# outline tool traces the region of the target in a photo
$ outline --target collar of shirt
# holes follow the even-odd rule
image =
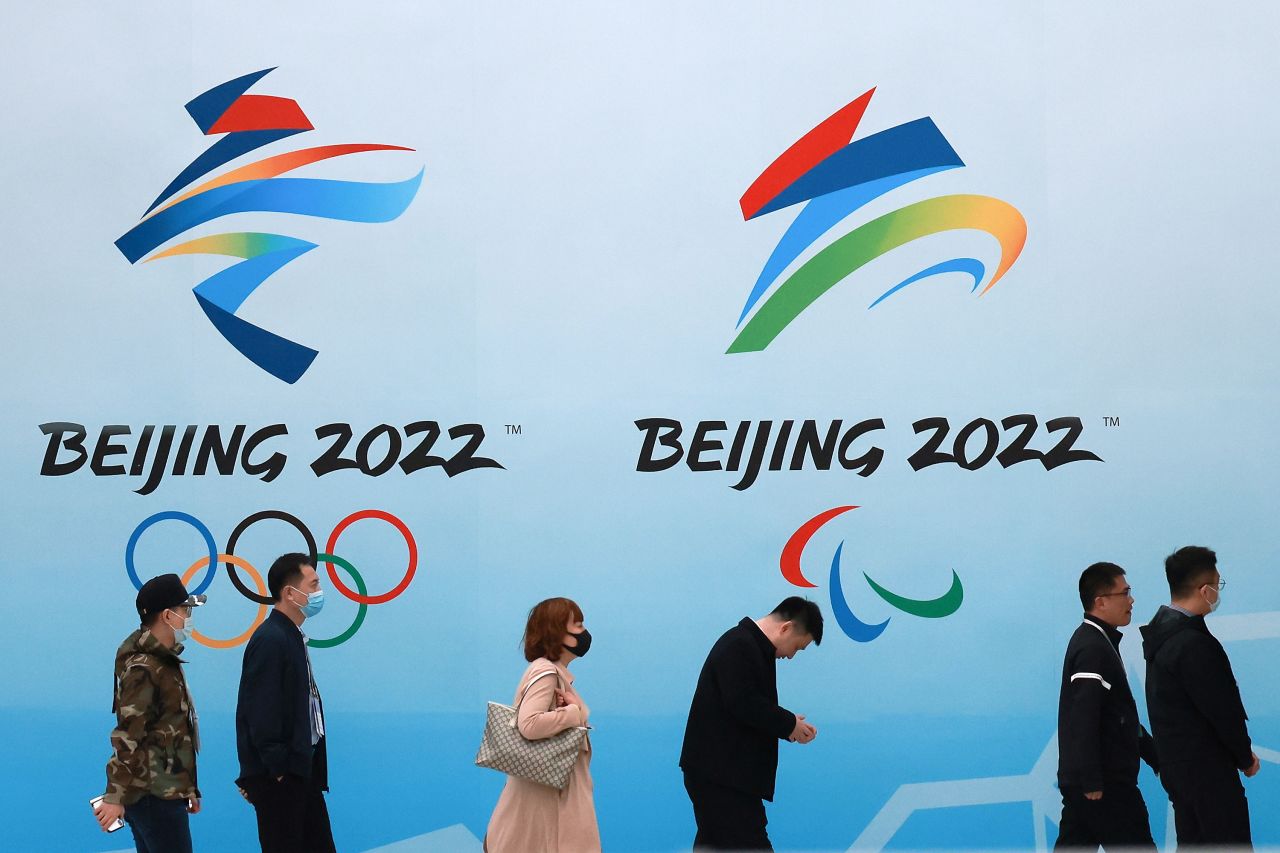
[[[1107,638],[1117,650],[1124,634],[1113,626],[1089,614],[1085,614],[1084,619],[1094,625],[1102,629]]]
[[[1194,618],[1197,615],[1189,611],[1174,603],[1169,603],[1168,608],[1185,616]]]
[[[287,624],[295,629],[303,638],[305,643],[306,635],[302,626],[296,623],[288,616],[279,610],[273,608],[268,615],[268,620],[276,620],[281,622],[281,624]]]
[[[772,660],[776,658],[776,648],[756,622],[749,617],[745,617],[739,622],[739,626],[744,628],[750,634],[762,653],[767,659]]]

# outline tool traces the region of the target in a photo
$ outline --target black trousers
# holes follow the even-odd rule
[[[274,778],[262,777],[241,780],[241,785],[256,812],[260,845],[263,853],[335,853],[329,818],[322,790],[311,781],[291,774],[277,782]]]
[[[685,773],[684,778],[686,789],[693,807],[697,828],[694,850],[757,851],[773,851],[766,829],[767,819],[763,801],[760,797],[710,782],[695,775]]]
[[[1238,770],[1225,762],[1161,762],[1161,780],[1173,806],[1178,846],[1219,846],[1252,847],[1248,805]]]
[[[1100,800],[1088,800],[1080,789],[1069,787],[1062,788],[1063,808],[1055,850],[1083,849],[1094,851],[1100,846],[1107,850],[1128,849],[1155,850],[1146,804],[1137,785],[1107,785]]]

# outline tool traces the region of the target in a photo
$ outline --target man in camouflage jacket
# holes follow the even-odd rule
[[[199,812],[200,795],[196,780],[196,756],[199,746],[197,717],[179,657],[191,630],[191,609],[204,602],[204,596],[189,595],[177,575],[168,574],[150,580],[140,589],[136,606],[143,625],[127,637],[116,652],[114,709],[118,723],[111,735],[113,754],[106,766],[107,789],[96,816],[105,830],[120,818],[131,826],[139,853],[185,853],[192,849],[187,815]]]

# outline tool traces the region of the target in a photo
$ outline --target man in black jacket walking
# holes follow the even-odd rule
[[[236,782],[245,798],[255,807],[261,848],[266,853],[331,853],[335,850],[323,792],[328,790],[325,732],[323,708],[313,676],[302,625],[306,618],[316,615],[323,605],[323,594],[311,557],[298,553],[280,556],[268,572],[268,589],[276,604],[269,616],[254,633],[245,650],[236,711],[237,748],[242,773]]]
[[[773,800],[780,738],[809,744],[818,732],[804,717],[779,706],[776,682],[776,659],[789,659],[812,643],[821,644],[823,621],[818,606],[805,598],[789,597],[770,614],[756,621],[746,617],[719,638],[709,653],[700,674],[687,721],[680,763],[697,824],[695,850],[772,850],[763,800]]]
[[[1173,805],[1178,847],[1199,845],[1247,847],[1251,845],[1248,804],[1238,773],[1251,777],[1259,771],[1259,758],[1253,753],[1239,689],[1223,646],[1209,631],[1203,616],[1217,609],[1225,583],[1217,569],[1215,552],[1207,548],[1189,545],[1173,553],[1164,561],[1172,602],[1159,608],[1149,625],[1142,627],[1144,656],[1147,662],[1146,690],[1149,713],[1162,767],[1161,779]]]
[[[1079,594],[1086,615],[1071,637],[1065,656],[1060,693],[1058,723],[1059,764],[1058,783],[1064,800],[1056,849],[1085,848],[1090,850],[1126,847],[1154,850],[1147,808],[1137,784],[1140,758],[1158,770],[1152,738],[1141,725],[1118,646],[1123,636],[1118,629],[1131,623],[1133,597],[1123,569],[1114,563],[1100,562],[1086,568],[1079,579]]]

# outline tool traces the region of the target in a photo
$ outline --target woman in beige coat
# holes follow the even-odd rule
[[[490,820],[485,840],[487,853],[599,853],[601,845],[594,807],[592,781],[589,770],[591,742],[585,738],[567,787],[562,790],[510,775]],[[519,708],[517,726],[522,736],[533,741],[553,736],[568,728],[588,725],[589,709],[576,690],[568,666],[574,659],[587,653],[592,637],[583,625],[583,615],[577,604],[566,598],[552,598],[538,604],[530,611],[524,635],[525,658],[530,662],[519,683],[515,701]],[[533,678],[554,669],[558,677]]]

